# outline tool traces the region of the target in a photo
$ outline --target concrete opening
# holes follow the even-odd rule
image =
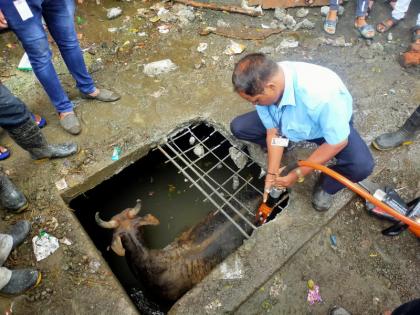
[[[250,237],[255,228],[255,211],[262,197],[263,178],[260,167],[251,159],[246,150],[234,146],[218,131],[211,125],[204,123],[198,123],[177,131],[168,136],[164,144],[159,145],[145,156],[116,175],[74,199],[70,202],[70,206],[114,273],[142,314],[157,314],[166,313],[173,304],[163,302],[148,292],[143,283],[137,280],[127,264],[125,257],[117,256],[110,248],[112,237],[112,230],[103,229],[96,224],[94,216],[98,211],[102,219],[107,220],[127,208],[132,208],[138,199],[142,200],[141,216],[151,212],[160,222],[158,226],[144,226],[144,241],[149,249],[163,249],[187,229],[195,226],[211,213],[222,215],[238,231],[242,241]],[[285,194],[278,206],[279,212],[287,206],[289,196]],[[231,249],[232,253],[241,244]]]

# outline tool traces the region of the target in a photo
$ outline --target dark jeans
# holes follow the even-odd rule
[[[26,0],[33,15],[33,16],[23,21],[11,0],[0,0],[0,8],[7,20],[9,27],[18,37],[27,53],[34,72],[40,82],[43,86],[51,101],[56,108],[57,112],[68,112],[73,110],[73,105],[62,87],[57,74],[51,61],[52,54],[48,44],[47,36],[42,24],[42,18],[43,16],[49,31],[55,41],[68,68],[73,77],[76,81],[78,89],[83,93],[88,94],[94,92],[95,88],[94,83],[86,68],[81,50],[78,41],[74,23],[75,0]]]
[[[30,118],[30,114],[27,108],[23,102],[12,94],[4,85],[0,83],[0,127],[6,128],[19,126],[26,122]]]
[[[335,156],[336,164],[330,168],[354,182],[358,182],[366,178],[372,173],[374,166],[374,161],[369,149],[351,123],[350,126],[350,133],[347,146]],[[256,110],[236,117],[231,123],[231,132],[236,138],[256,143],[266,148],[266,130],[259,117]],[[321,176],[321,185],[323,190],[330,194],[334,194],[346,186],[328,176]],[[324,137],[319,139],[307,140],[321,146],[325,141]]]

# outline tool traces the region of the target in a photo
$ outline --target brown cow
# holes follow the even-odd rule
[[[125,256],[128,263],[135,276],[150,290],[155,294],[168,301],[175,301],[205,277],[215,266],[221,262],[234,250],[242,244],[244,237],[234,225],[219,212],[212,212],[201,222],[183,233],[169,245],[162,249],[149,249],[145,246],[142,234],[142,226],[159,224],[159,220],[151,214],[143,216],[137,216],[141,208],[140,199],[134,208],[129,208],[116,215],[108,222],[101,220],[97,212],[95,216],[96,221],[101,227],[114,229],[113,239],[111,248],[119,255]],[[261,199],[252,198],[250,209],[256,209]],[[251,228],[242,226],[249,233]]]

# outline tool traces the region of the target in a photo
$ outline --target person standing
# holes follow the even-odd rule
[[[117,101],[121,96],[109,90],[96,88],[92,78],[87,70],[77,37],[74,21],[75,5],[74,0],[20,0],[16,1],[6,0],[0,0],[0,28],[8,27],[15,33],[29,57],[34,73],[44,88],[54,106],[59,116],[61,126],[69,133],[76,135],[81,132],[81,125],[73,110],[73,106],[62,86],[51,60],[52,55],[42,21],[43,16],[50,33],[57,45],[69,71],[75,80],[82,97],[86,99],[94,99],[105,102]]]

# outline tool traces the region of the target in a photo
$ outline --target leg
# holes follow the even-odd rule
[[[51,53],[46,35],[41,22],[41,0],[29,0],[28,4],[34,17],[24,20],[23,22],[12,1],[0,0],[0,7],[8,22],[10,29],[13,30],[21,42],[24,48],[27,53],[35,74],[59,113],[64,112],[71,112],[73,109],[73,105],[68,98],[62,87],[56,72],[51,61]]]
[[[400,20],[404,18],[407,11],[411,2],[411,0],[399,0],[397,1],[396,1],[394,9],[392,11],[391,16],[396,20]]]
[[[0,83],[0,127],[4,128],[8,127],[12,127],[20,125],[24,123],[30,119],[30,114],[27,108],[23,102],[19,99],[14,96],[4,85]]]
[[[397,147],[401,145],[406,145],[411,144],[413,139],[416,134],[420,129],[420,106],[418,106],[416,110],[406,121],[401,128],[394,132],[388,133],[383,134],[376,138],[374,140],[372,143],[373,147],[379,150],[389,150]]]
[[[74,0],[64,0],[60,1],[48,0],[44,0],[42,7],[42,13],[48,27],[50,33],[57,44],[63,58],[69,70],[76,82],[77,87],[82,93],[87,94],[93,93],[95,90],[94,82],[87,70],[79,44],[75,28],[74,21],[75,4]]]
[[[340,153],[336,155],[337,163],[330,168],[354,182],[358,182],[368,177],[374,169],[374,161],[368,147],[355,129],[351,125],[350,134],[348,138],[348,144]],[[337,181],[328,176],[323,175],[321,179],[321,186],[323,190],[329,194],[334,194],[345,187]]]
[[[371,25],[366,22],[366,16],[368,8],[369,7],[368,0],[357,0],[356,13],[355,27],[359,32],[361,36],[367,39],[369,39],[373,38],[375,34],[375,30],[374,29]]]
[[[265,148],[267,147],[266,142],[266,130],[259,117],[257,111],[253,111],[242,115],[238,116],[232,120],[230,127],[233,135],[240,140],[244,140],[252,142],[260,145]]]

